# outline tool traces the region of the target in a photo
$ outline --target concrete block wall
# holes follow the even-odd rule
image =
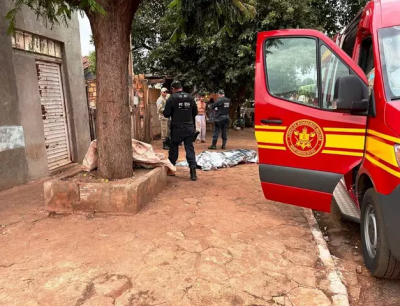
[[[30,52],[13,49],[10,36],[6,34],[8,25],[4,17],[14,5],[10,0],[1,0],[0,5],[0,61],[1,65],[0,74],[0,190],[6,189],[33,180],[49,175],[45,144],[39,92],[36,71],[35,60],[41,58],[37,54]],[[90,142],[88,110],[83,69],[82,65],[79,29],[77,14],[73,16],[67,27],[54,25],[52,29],[44,25],[29,8],[24,7],[18,16],[16,25],[16,29],[51,39],[60,42],[62,46],[62,64],[61,64],[65,103],[69,128],[71,153],[74,162],[82,162]],[[7,134],[1,131],[7,128]],[[20,147],[15,147],[17,142]]]
[[[4,18],[0,18],[0,62],[1,66],[0,71],[0,190],[9,188],[13,186],[25,183],[28,179],[27,168],[27,164],[25,156],[25,142],[19,106],[19,101],[13,62],[13,51],[10,38],[7,34],[7,23]],[[0,13],[2,17],[6,11],[6,6],[4,1],[0,1]]]

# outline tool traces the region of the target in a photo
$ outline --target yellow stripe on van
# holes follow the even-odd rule
[[[286,127],[284,126],[268,126],[256,125],[255,127],[256,129],[271,130],[286,130]]]
[[[258,148],[266,149],[279,150],[286,150],[286,148],[281,146],[275,146],[263,145],[259,145]]]
[[[362,150],[364,149],[365,140],[365,136],[346,135],[332,134],[325,134],[326,140],[325,148],[347,149]]]
[[[372,163],[373,164],[384,170],[397,177],[400,178],[400,174],[399,172],[392,169],[381,163],[373,158],[371,155],[367,154],[366,155],[366,159]]]
[[[255,133],[257,142],[260,143],[283,144],[284,144],[284,133],[282,132],[256,131]]]
[[[323,128],[324,131],[329,132],[339,132],[356,133],[361,133],[365,134],[366,133],[366,129],[361,129],[343,128]]]
[[[322,153],[325,154],[341,155],[350,156],[363,157],[364,153],[362,152],[353,152],[345,151],[327,150],[323,150]]]
[[[385,134],[383,134],[373,130],[368,130],[368,134],[370,134],[378,137],[383,139],[391,141],[395,143],[400,143],[400,138],[393,137]]]
[[[367,137],[367,143],[366,150],[370,153],[390,164],[396,167],[398,167],[398,165],[395,154],[394,146],[383,142],[376,139],[372,137]]]

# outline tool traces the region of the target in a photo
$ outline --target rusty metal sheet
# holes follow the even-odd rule
[[[66,119],[65,118],[65,109],[60,71],[60,66],[57,64],[39,61],[36,62],[39,89],[38,88],[41,99],[42,115],[43,120],[46,149],[49,169],[52,170],[71,162]],[[46,41],[48,54],[55,56],[55,45],[50,41]]]
[[[59,128],[64,127],[64,125],[62,121],[61,120],[58,122],[47,122],[45,127],[45,131],[46,129]]]
[[[55,162],[52,162],[48,163],[49,169],[49,170],[53,170],[68,164],[72,162],[68,159],[62,159]]]

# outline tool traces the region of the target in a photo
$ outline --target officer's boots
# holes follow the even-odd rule
[[[221,148],[221,149],[225,150],[226,148],[226,141],[223,141]]]
[[[163,140],[163,150],[169,150],[169,147],[166,140]]]
[[[191,166],[190,169],[190,177],[191,181],[195,181],[197,180],[196,167],[197,166]]]
[[[216,146],[217,142],[215,141],[213,141],[211,146],[210,146],[207,148],[211,150],[215,150],[218,148]]]

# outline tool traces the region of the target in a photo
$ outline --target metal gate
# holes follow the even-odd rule
[[[71,163],[67,125],[66,118],[62,84],[61,80],[60,65],[48,62],[36,61],[37,72],[41,105],[45,139],[49,170],[52,170],[61,166]]]
[[[160,96],[160,89],[150,88],[149,91],[148,98],[148,102],[150,110],[151,122],[151,134],[152,138],[157,137],[155,136],[161,135],[161,124],[159,119],[159,115],[157,111],[157,107],[156,102],[157,100]]]

